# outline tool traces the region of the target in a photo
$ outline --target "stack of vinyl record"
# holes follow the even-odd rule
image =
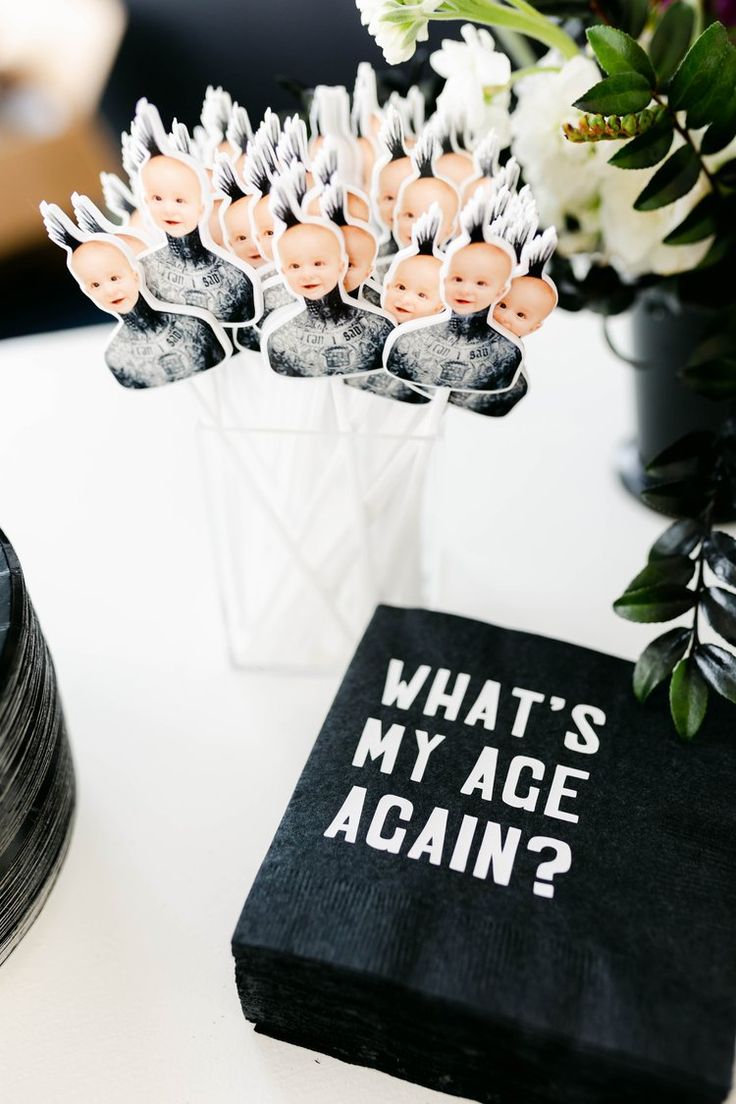
[[[641,708],[630,693],[631,663],[586,649],[439,613],[381,607],[367,631],[334,702],[242,912],[233,941],[237,983],[244,1013],[263,1033],[487,1104],[720,1104],[729,1091],[736,1029],[736,872],[734,868],[736,747],[728,703],[713,700],[707,724],[692,747],[673,736],[664,686]]]
[[[11,953],[37,916],[48,895],[64,859],[70,837],[75,798],[74,774],[52,660],[28,595],[19,562],[5,535],[0,531],[0,963]]]

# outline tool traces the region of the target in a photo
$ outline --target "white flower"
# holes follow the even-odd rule
[[[709,190],[707,180],[702,173],[694,188],[679,200],[652,211],[643,212],[633,209],[634,201],[660,166],[639,170],[624,170],[607,165],[602,175],[600,215],[604,256],[623,277],[633,279],[648,273],[667,275],[687,271],[700,262],[711,244],[710,238],[689,245],[673,246],[663,244],[663,238],[680,224],[686,216]],[[621,143],[607,142],[605,152],[609,157]],[[683,141],[678,137],[672,147],[673,152]]]
[[[508,145],[510,138],[510,123],[508,111],[510,96],[509,87],[511,65],[507,55],[495,51],[495,44],[490,32],[467,23],[461,28],[462,42],[444,39],[441,48],[430,55],[430,65],[446,82],[437,102],[439,110],[451,118],[464,118],[474,136],[480,136],[492,128],[497,132],[502,147]]]
[[[427,26],[429,19],[444,0],[356,0],[357,6],[361,13],[361,20],[382,50],[388,64],[398,64],[411,58],[415,51],[416,43],[426,41],[428,34]]]
[[[602,77],[594,61],[580,55],[570,60],[555,71],[534,74],[521,80],[516,87],[518,105],[511,119],[513,152],[523,168],[525,180],[531,185],[543,224],[556,226],[559,234],[559,251],[565,254],[594,249],[597,244],[599,228],[599,196],[601,179],[610,150],[606,153],[599,148],[605,144],[570,143],[563,135],[562,124],[580,117],[571,104]],[[540,62],[541,66],[559,65],[559,59],[550,53]],[[579,229],[573,232],[566,230],[566,223],[571,219]]]

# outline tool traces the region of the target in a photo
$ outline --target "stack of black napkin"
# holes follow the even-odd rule
[[[74,776],[52,661],[25,586],[23,575],[15,553],[4,535],[0,531],[0,963],[10,954],[40,911],[63,861],[70,835],[75,793]]]
[[[380,607],[354,657],[244,907],[233,940],[237,984],[245,1015],[267,1034],[487,1104],[722,1104],[730,1083],[736,1025],[736,740],[729,706],[716,701],[696,743],[686,746],[673,735],[664,695],[641,708],[632,697],[630,663],[567,644],[438,613]]]

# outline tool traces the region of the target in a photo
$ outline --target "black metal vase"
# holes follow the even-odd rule
[[[707,399],[697,394],[679,378],[679,373],[686,365],[696,349],[714,330],[718,316],[714,311],[688,305],[656,288],[640,292],[630,311],[606,326],[606,339],[616,355],[634,367],[636,419],[636,437],[620,446],[617,457],[617,469],[624,486],[637,497],[652,484],[645,466],[667,447],[691,432],[706,430],[717,431],[726,417],[733,413],[734,403]]]

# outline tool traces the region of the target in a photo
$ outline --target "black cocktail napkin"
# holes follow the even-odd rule
[[[687,1104],[724,1101],[730,1083],[736,1028],[736,802],[736,741],[729,706],[715,701],[698,741],[686,746],[673,735],[664,694],[639,707],[631,694],[631,663],[582,648],[441,613],[379,607],[356,652],[242,911],[233,940],[237,984],[245,1015],[266,1033],[487,1104]]]

